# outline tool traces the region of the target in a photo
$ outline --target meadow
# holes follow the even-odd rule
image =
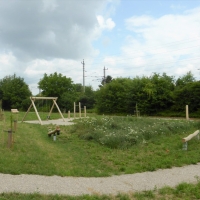
[[[14,140],[11,148],[7,148],[7,133],[3,130],[9,130],[10,124],[11,112],[5,112],[6,122],[0,121],[1,132],[0,139],[0,149],[1,153],[0,160],[0,173],[19,174],[29,174],[69,176],[96,177],[101,177],[124,174],[130,174],[138,172],[150,171],[154,171],[158,169],[170,168],[174,166],[181,166],[198,163],[200,160],[200,141],[194,138],[189,143],[187,152],[182,149],[182,138],[200,129],[200,123],[198,120],[172,119],[165,119],[144,117],[138,118],[134,116],[99,116],[91,114],[86,118],[76,119],[74,125],[68,126],[60,126],[61,133],[54,142],[47,134],[49,128],[54,128],[54,125],[44,125],[24,123],[20,122],[25,113],[19,112],[18,117],[17,130],[13,135]],[[152,196],[156,198],[158,191],[155,193],[149,190],[149,193],[138,194],[138,196],[143,195],[140,199]],[[93,199],[126,199],[130,198],[124,194],[122,197],[94,197]],[[35,113],[29,113],[26,120],[32,120],[37,119]],[[53,113],[52,119],[58,118],[59,114]],[[168,190],[171,196],[176,189]],[[93,198],[84,196],[79,199],[92,199]],[[42,120],[46,119],[47,114],[43,113]],[[199,188],[199,184],[195,186],[187,185],[187,187],[195,187]],[[5,199],[1,194],[0,199]],[[65,199],[73,199],[73,197],[69,197]],[[17,116],[13,114],[13,119]],[[12,195],[21,195],[19,194],[9,194]]]

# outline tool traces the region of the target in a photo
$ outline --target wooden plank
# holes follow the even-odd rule
[[[33,100],[43,100],[41,99],[46,100],[57,100],[58,97],[29,97]]]
[[[14,113],[18,113],[19,112],[18,109],[11,109],[11,112]]]
[[[198,135],[199,134],[199,130],[196,131],[192,134],[191,134],[188,136],[182,139],[183,142],[186,142],[190,140],[194,137]]]

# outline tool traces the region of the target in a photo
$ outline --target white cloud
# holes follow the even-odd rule
[[[124,66],[124,75],[130,76],[130,74],[135,75],[135,74],[140,75],[143,73],[145,75],[149,75],[153,72],[161,73],[165,72],[170,75],[179,76],[184,74],[188,71],[197,72],[197,69],[200,64],[200,60],[199,56],[200,52],[200,8],[185,12],[182,14],[176,15],[170,14],[162,16],[158,18],[153,18],[147,15],[130,17],[130,18],[125,20],[126,29],[132,32],[127,37],[124,44],[121,49],[122,55],[115,58],[118,59],[118,66]]]
[[[126,24],[126,28],[129,30],[133,30],[133,31],[137,30],[137,27],[148,26],[152,26],[152,24],[154,21],[154,19],[152,17],[145,15],[141,16],[134,16],[130,18],[125,21]]]
[[[114,22],[111,18],[106,19],[105,20],[103,16],[99,15],[98,14],[97,19],[99,26],[99,28],[102,30],[106,29],[107,30],[111,30],[115,27],[115,23]]]

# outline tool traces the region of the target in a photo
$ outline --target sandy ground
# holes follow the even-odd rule
[[[192,165],[181,167],[176,167],[169,169],[160,170],[153,172],[148,172],[117,176],[96,178],[70,177],[49,176],[29,175],[18,175],[0,174],[0,193],[7,192],[32,193],[51,194],[69,195],[98,194],[112,194],[125,193],[139,191],[151,190],[160,188],[164,186],[168,186],[173,187],[183,182],[193,183],[197,182],[198,178],[200,175],[200,162],[196,165]]]
[[[73,118],[68,119],[70,118],[64,118],[64,121],[63,119],[49,120],[42,121],[42,125],[52,124],[55,125],[71,125],[75,123],[71,122],[75,119]],[[27,123],[40,124],[40,121],[38,120],[33,120],[31,121],[25,121],[22,123]]]

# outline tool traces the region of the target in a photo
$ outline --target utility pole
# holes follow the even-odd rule
[[[106,69],[104,65],[104,70],[103,68],[104,73],[103,77],[104,81],[103,79],[104,84],[103,85],[107,84],[106,83],[106,75],[105,70],[109,70],[107,69],[109,68]]]
[[[85,93],[85,65],[84,60],[83,58],[83,62],[81,62],[83,65],[83,93]]]

